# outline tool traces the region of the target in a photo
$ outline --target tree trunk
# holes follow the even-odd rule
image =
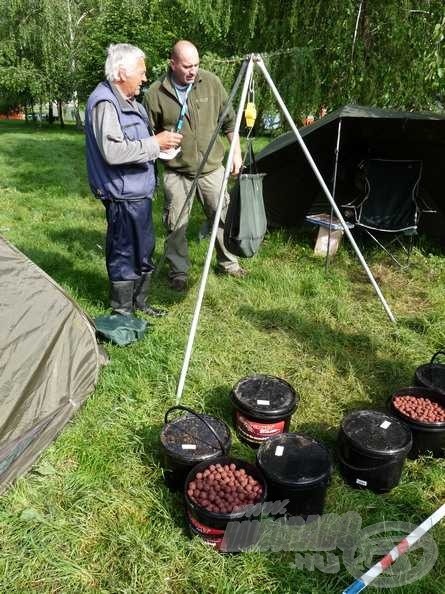
[[[64,121],[62,108],[63,104],[61,99],[58,99],[57,102],[58,112],[60,124],[61,129],[62,127],[63,129],[65,125]]]
[[[77,91],[74,91],[73,95],[74,115],[76,123],[76,129],[81,130],[83,130],[83,123],[80,114],[79,106],[78,95]]]
[[[75,49],[75,33],[80,24],[83,20],[92,10],[92,8],[82,13],[73,26],[70,1],[67,0],[68,25],[70,42],[71,62],[71,73],[74,78],[76,72]],[[77,130],[83,130],[83,123],[80,114],[79,108],[78,93],[75,89],[73,93],[74,114]]]

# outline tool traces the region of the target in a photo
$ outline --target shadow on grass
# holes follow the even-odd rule
[[[155,463],[161,459],[161,451],[160,436],[163,426],[164,425],[160,423],[152,424],[137,428],[134,433],[135,444],[136,444],[143,464],[147,466],[152,466],[154,461]]]
[[[410,381],[413,373],[412,364],[402,359],[396,359],[384,358],[378,353],[368,335],[352,331],[348,333],[332,329],[322,323],[311,321],[294,313],[281,309],[261,311],[248,306],[240,306],[239,315],[243,317],[262,330],[272,332],[276,330],[286,331],[290,337],[297,340],[307,354],[313,354],[319,362],[326,358],[334,364],[339,374],[343,376],[351,375],[351,370],[366,388],[368,393],[383,396],[375,398],[375,404],[381,407],[384,403],[383,399],[390,395],[391,390],[406,384]],[[369,407],[369,402],[357,401],[349,403],[350,407],[357,408],[364,406]]]
[[[64,133],[62,134],[83,135],[83,131],[77,129],[74,123],[65,122],[65,126],[62,128],[58,123],[50,124],[47,122],[38,122],[14,120],[0,120],[0,135],[10,133],[35,134],[41,135],[42,133],[55,134]]]
[[[96,244],[102,243],[101,234],[93,231],[76,230],[71,229],[60,233],[49,233],[51,240],[62,246],[64,251],[69,250],[72,254],[71,258],[56,251],[17,246],[37,265],[59,284],[65,287],[71,287],[76,289],[77,293],[92,303],[101,307],[108,301],[108,284],[104,264],[102,272],[96,272],[82,268],[76,264],[90,261],[92,257],[97,257],[97,249]]]
[[[165,468],[165,463],[162,456],[162,449],[160,441],[160,436],[163,425],[158,423],[144,426],[135,429],[133,433],[134,437],[134,449],[139,456],[143,465],[146,467],[150,476],[147,488],[154,492],[158,502],[158,507],[160,515],[167,513],[181,531],[184,536],[189,536],[188,527],[183,509],[184,505],[183,493],[183,489],[169,487],[167,483],[168,472]]]
[[[224,386],[217,386],[205,392],[202,396],[203,400],[205,403],[205,413],[224,419],[226,423],[231,423],[233,409],[230,397],[230,388]]]
[[[59,284],[65,287],[76,288],[77,294],[100,308],[108,308],[108,280],[105,261],[104,234],[96,231],[83,228],[71,228],[60,231],[48,231],[47,235],[53,244],[60,245],[61,251],[36,249],[20,242],[15,245],[21,250],[37,265]],[[168,308],[186,297],[186,293],[179,293],[172,290],[168,287],[165,277],[162,273],[154,275],[150,293],[150,301]],[[90,263],[94,258],[100,261],[97,272],[91,271],[77,264]],[[68,252],[68,256],[62,254],[62,250]]]
[[[298,409],[293,417],[294,425],[293,432],[304,434],[321,441],[331,450],[332,459],[334,456],[333,451],[337,440],[338,428],[329,425],[324,423],[299,423],[298,420]]]

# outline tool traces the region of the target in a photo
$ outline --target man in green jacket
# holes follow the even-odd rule
[[[199,68],[199,54],[195,46],[188,41],[183,40],[176,43],[172,50],[169,70],[162,78],[151,85],[144,98],[144,103],[155,131],[167,130],[180,132],[183,136],[179,152],[167,155],[164,164],[164,190],[165,194],[164,221],[168,232],[166,255],[170,267],[169,284],[174,290],[183,291],[187,285],[187,275],[190,265],[186,233],[193,197],[184,209],[187,196],[227,100],[227,94],[218,76]],[[224,176],[224,146],[220,137],[216,139],[197,184],[197,193],[210,225],[213,221]],[[223,238],[223,226],[229,198],[227,193],[216,240],[217,271],[240,278],[247,274],[239,265],[236,257],[225,249]],[[232,142],[235,120],[235,115],[232,109],[222,125],[222,131]],[[239,140],[236,140],[231,174],[235,175],[239,172],[242,162]]]

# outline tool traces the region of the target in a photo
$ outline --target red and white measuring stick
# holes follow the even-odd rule
[[[343,594],[356,594],[360,592],[364,589],[383,572],[395,562],[399,557],[405,553],[427,532],[436,524],[445,517],[445,504],[444,504],[417,527],[406,537],[399,543],[386,555],[351,585],[343,591]]]

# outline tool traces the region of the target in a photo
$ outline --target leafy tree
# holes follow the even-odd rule
[[[60,115],[62,103],[76,95],[76,54],[78,50],[78,40],[77,29],[84,15],[88,10],[83,2],[72,0],[0,0],[0,6],[3,16],[0,26],[1,37],[0,50],[0,88],[4,95],[14,97],[16,102],[31,106],[36,103],[49,102],[50,108],[54,100],[58,102]]]
[[[0,23],[0,91],[4,100],[17,104],[33,104],[41,95],[43,87],[43,82],[36,59],[39,51],[38,47],[40,43],[38,28],[35,19],[37,12],[37,6],[25,6],[25,3],[19,0],[0,0],[0,9],[2,16]],[[35,53],[31,52],[33,47],[37,49]]]
[[[317,112],[322,104],[332,109],[342,104],[351,102],[403,109],[438,109],[444,104],[444,45],[445,11],[443,0],[327,0],[320,1],[292,0],[133,0],[0,0],[0,93],[10,101],[31,105],[48,101],[84,100],[102,77],[106,50],[109,43],[128,42],[137,45],[146,52],[153,78],[165,69],[170,48],[177,39],[186,38],[194,42],[200,51],[203,65],[218,73],[228,88],[233,84],[244,56],[252,52],[261,54],[279,90],[296,120],[309,111]],[[262,77],[256,76],[257,103],[263,111],[277,110],[276,105]]]
[[[162,0],[150,0],[143,2],[132,0],[102,0],[95,9],[90,11],[84,21],[85,32],[81,51],[78,58],[78,73],[79,89],[83,98],[86,98],[103,76],[106,49],[110,43],[131,43],[141,48],[147,54],[149,66],[158,66],[158,70],[165,59],[169,48],[176,38],[175,25],[175,1],[169,2]]]
[[[303,109],[316,110],[321,101],[332,107],[348,102],[368,103],[383,106],[413,109],[433,107],[438,88],[443,87],[444,25],[444,6],[441,0],[325,0],[311,3],[301,0],[246,0],[242,2],[217,2],[210,0],[183,0],[183,4],[202,22],[202,15],[213,14],[207,22],[207,40],[211,39],[208,29],[213,22],[214,47],[209,48],[216,68],[231,81],[239,62],[229,69],[214,59],[214,53],[224,56],[243,55],[249,52],[259,52],[263,54],[288,104],[296,113]],[[225,37],[230,43],[220,43]]]

